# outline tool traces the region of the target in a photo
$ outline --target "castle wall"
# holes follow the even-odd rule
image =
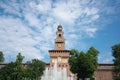
[[[114,64],[99,64],[98,68],[97,69],[94,73],[95,80],[113,80],[113,72],[112,71],[114,66],[112,65]],[[0,63],[0,68],[1,68],[7,65],[9,63]],[[50,67],[50,66],[49,62],[47,65],[46,63],[46,67]],[[26,64],[23,64],[24,67]]]
[[[114,64],[99,64],[98,68],[97,69],[94,73],[95,80],[113,80],[113,72],[112,71],[114,66],[112,65]]]

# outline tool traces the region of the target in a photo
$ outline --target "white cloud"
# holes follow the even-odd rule
[[[7,1],[3,2],[2,0],[0,2],[0,7],[3,8],[5,13],[11,14],[21,17],[23,15],[20,13],[21,9],[22,7],[23,9],[23,4],[20,4],[15,1],[16,0],[11,1]],[[12,5],[11,6],[11,4],[12,4]]]
[[[81,28],[82,34],[83,35],[87,37],[89,36],[91,38],[95,37],[95,35],[98,29],[96,28],[98,27],[90,27],[84,26],[86,27]],[[82,37],[81,37],[82,39],[83,36]]]
[[[105,55],[99,55],[99,57],[98,58],[101,63],[113,63],[113,58],[111,54],[111,52],[107,52],[105,53],[103,54]]]
[[[55,3],[54,7],[55,6],[53,9],[53,16],[60,21],[66,23],[73,25],[75,23],[75,19],[79,18],[82,12],[82,11],[78,2],[79,1],[70,0],[72,1],[68,1],[64,2],[60,1],[61,2]]]
[[[46,12],[50,10],[51,8],[51,4],[50,0],[46,0],[42,1],[36,6],[38,11],[45,13]]]
[[[5,51],[5,54],[7,58],[14,56],[19,52],[22,52],[24,56],[25,55],[27,59],[26,60],[30,59],[34,57],[41,59],[43,59],[45,55],[49,56],[47,50],[52,49],[54,45],[54,41],[57,25],[61,24],[64,28],[67,47],[68,49],[72,48],[77,46],[75,45],[82,45],[84,49],[86,47],[86,43],[82,42],[82,39],[85,38],[84,36],[91,38],[95,37],[95,35],[101,26],[96,23],[102,17],[100,13],[101,11],[106,12],[106,9],[109,7],[105,8],[106,3],[103,3],[103,1],[89,0],[65,0],[55,1],[55,2],[51,0],[44,0],[30,1],[26,0],[23,2],[17,2],[17,0],[12,0],[14,1],[6,1],[6,4],[2,1],[0,1],[0,6],[3,10],[0,14],[0,50]],[[113,10],[108,9],[107,13],[112,13]]]
[[[99,17],[99,15],[95,15],[92,17],[92,21],[97,20]]]
[[[94,8],[90,8],[86,7],[84,11],[84,14],[85,12],[87,16],[94,15],[94,14],[98,14],[98,8],[92,7]]]
[[[27,58],[25,59],[29,60],[33,58],[37,58],[41,59],[43,58],[41,53],[35,48],[34,47],[35,44],[38,44],[38,42],[36,42],[30,35],[29,29],[30,31],[30,29],[23,24],[20,19],[15,18],[17,19],[15,19],[11,17],[0,17],[1,22],[0,23],[1,24],[0,29],[0,35],[1,33],[0,40],[0,50],[6,53],[5,54],[6,59],[10,57],[8,56],[11,56],[11,58],[15,58],[15,57],[18,53],[19,52],[23,52],[23,55]]]
[[[51,8],[51,1],[49,0],[44,0],[42,1],[42,0],[37,3],[33,1],[29,3],[30,7],[31,8],[36,10],[38,14],[39,13],[44,14],[48,12]]]
[[[105,59],[102,63],[114,63],[112,61],[112,57],[111,59],[109,58]]]
[[[36,28],[41,27],[40,21],[35,14],[31,13],[25,13],[25,15],[24,15],[27,22],[28,20],[29,25],[32,26],[36,27],[38,27]]]

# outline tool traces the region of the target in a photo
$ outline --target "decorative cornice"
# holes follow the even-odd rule
[[[104,63],[100,63],[97,65],[102,66],[114,66],[114,64],[110,64]]]
[[[70,50],[49,50],[49,52],[70,52]]]

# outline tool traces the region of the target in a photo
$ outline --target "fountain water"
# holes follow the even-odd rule
[[[44,74],[41,79],[42,80],[73,80],[73,78],[72,77],[68,77],[67,74],[66,68],[61,69],[60,67],[58,70],[57,66],[57,62],[55,62],[53,68],[54,69],[50,69],[46,68]]]

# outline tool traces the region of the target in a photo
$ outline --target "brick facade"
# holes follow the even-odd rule
[[[114,66],[112,65],[114,64],[99,64],[98,68],[97,69],[94,73],[95,80],[113,80],[113,72],[112,71]]]

